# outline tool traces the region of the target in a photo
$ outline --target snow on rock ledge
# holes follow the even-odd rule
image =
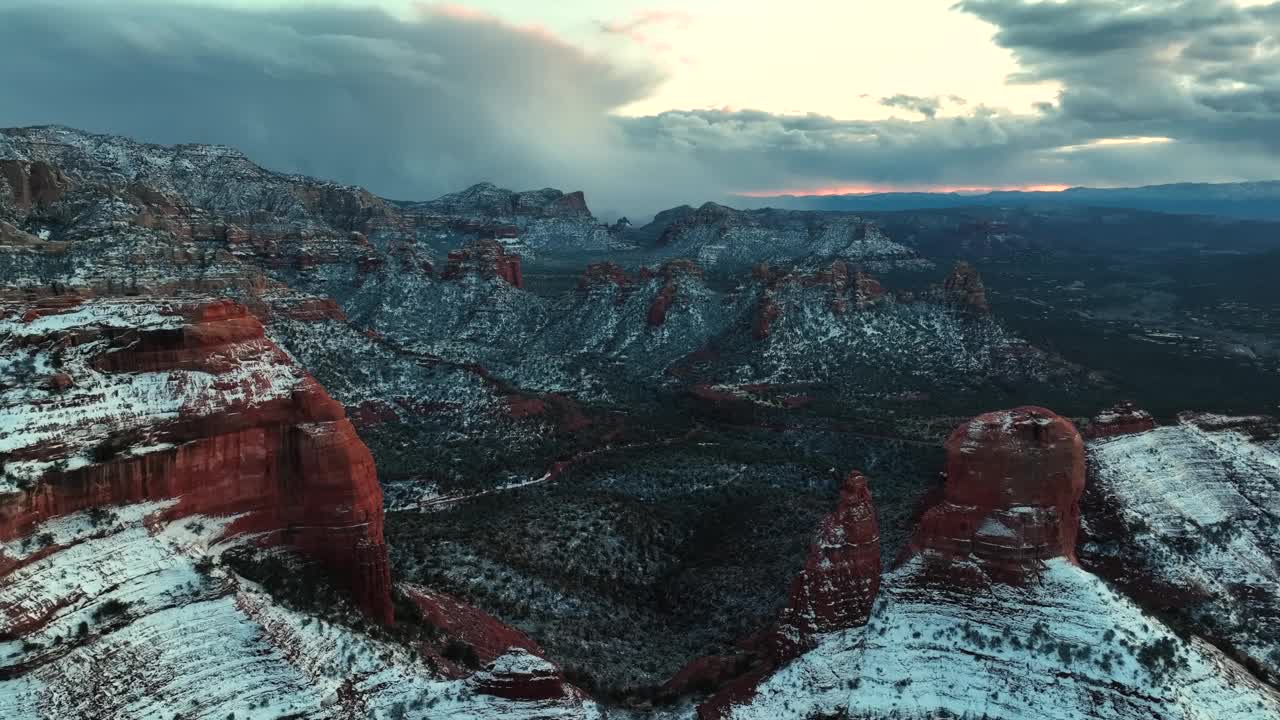
[[[1085,530],[1079,556],[1083,565],[1120,586],[1148,606],[1168,614],[1236,654],[1259,674],[1280,681],[1280,548],[1280,427],[1280,420],[1264,417],[1229,417],[1185,412],[1174,425],[1094,440],[1089,443],[1090,486],[1084,500]]]
[[[138,299],[59,301],[0,307],[0,335],[10,338],[0,353],[0,456],[4,463],[0,499],[0,541],[11,543],[30,535],[40,523],[92,508],[140,502],[176,501],[161,517],[171,519],[196,514],[237,517],[226,529],[226,535],[255,534],[264,542],[289,544],[325,565],[354,593],[360,605],[381,622],[392,621],[389,575],[382,529],[382,497],[372,457],[335,401],[265,335],[262,325],[241,306],[225,301]],[[22,564],[7,552],[0,554],[0,574]]]

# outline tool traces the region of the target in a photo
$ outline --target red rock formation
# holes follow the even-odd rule
[[[869,274],[860,269],[853,274],[850,284],[851,293],[856,309],[864,309],[877,303],[885,296],[886,292],[880,282]]]
[[[817,635],[860,626],[868,621],[879,588],[881,569],[878,522],[865,475],[854,470],[843,480],[837,507],[820,522],[805,565],[793,581],[788,602],[776,623],[762,634],[742,642],[743,654],[701,658],[689,664],[665,685],[672,693],[705,688],[709,685],[720,688],[697,708],[699,720],[719,720],[727,715],[734,705],[745,703],[753,697],[759,684],[779,667],[810,649]]]
[[[744,654],[737,655],[714,655],[697,658],[689,663],[663,685],[664,691],[676,696],[680,696],[696,692],[713,692],[744,675],[750,669],[750,657]]]
[[[57,201],[71,188],[71,181],[58,168],[41,161],[31,163],[19,160],[0,160],[0,176],[7,182],[16,205],[20,210],[27,211],[35,207],[45,207]]]
[[[1156,427],[1155,421],[1149,413],[1136,407],[1132,402],[1124,401],[1098,414],[1086,427],[1084,433],[1086,438],[1091,440],[1145,432]]]
[[[562,697],[566,692],[564,677],[559,668],[544,659],[519,648],[513,648],[488,665],[485,670],[476,674],[471,681],[478,693],[514,700],[533,701]]]
[[[991,311],[986,297],[985,286],[979,273],[971,264],[962,261],[957,263],[944,282],[943,291],[944,299],[948,304],[980,314],[986,314]]]
[[[17,416],[28,434],[48,432],[41,407],[81,406],[93,422],[66,428],[61,441],[15,447],[10,456],[15,459],[55,461],[73,455],[90,455],[94,463],[69,471],[50,470],[34,487],[0,498],[0,541],[25,536],[40,522],[93,507],[172,499],[177,501],[165,514],[170,519],[193,515],[240,516],[227,528],[227,536],[251,533],[262,543],[286,544],[321,563],[352,592],[360,606],[381,622],[393,621],[386,547],[383,538],[382,494],[372,456],[337,403],[265,336],[262,326],[241,306],[230,302],[140,301],[89,301],[84,324],[51,325],[48,331],[22,337],[31,346],[63,343],[69,365],[84,370],[83,381],[94,381],[93,367],[107,378],[126,376],[140,383],[161,384],[162,394],[182,399],[178,414],[137,415],[132,425],[112,432],[97,447],[83,447],[120,416],[101,404],[108,393],[88,386],[65,391]],[[191,371],[213,375],[212,383],[189,387]],[[116,312],[116,322],[98,326],[91,318]],[[24,325],[57,310],[36,307]],[[120,328],[118,320],[141,317],[137,328]],[[134,444],[150,446],[143,454],[132,454]]]
[[[771,292],[767,291],[762,295],[756,310],[753,326],[753,335],[758,340],[764,340],[770,336],[773,323],[780,317],[781,312]]]
[[[866,477],[855,470],[843,480],[837,509],[822,519],[804,568],[793,582],[788,606],[784,609],[774,634],[772,655],[783,662],[807,650],[814,635],[860,626],[866,623],[879,588],[881,569],[879,528]]]
[[[573,191],[562,196],[555,201],[550,209],[552,215],[558,217],[579,217],[590,216],[590,212],[586,202],[583,191]]]
[[[455,280],[470,274],[475,274],[481,277],[499,277],[514,287],[523,288],[523,281],[521,259],[519,255],[508,253],[502,244],[495,240],[481,240],[459,249],[451,251],[448,255],[446,268],[442,277],[447,280]]]
[[[651,305],[648,314],[648,322],[651,327],[659,327],[664,324],[669,310],[675,301],[678,293],[678,280],[682,277],[687,277],[703,278],[703,269],[693,261],[683,259],[669,260],[662,265],[657,274],[663,277],[664,283],[658,294]],[[640,275],[642,281],[646,281],[656,275],[646,268],[642,268]]]
[[[593,288],[602,287],[612,284],[620,288],[626,288],[631,285],[632,280],[621,266],[613,262],[602,262],[588,265],[578,283],[578,291],[587,292]]]
[[[1079,504],[1085,485],[1085,458],[1082,438],[1072,423],[1046,409],[1030,406],[982,415],[959,426],[946,442],[947,460],[946,480],[941,499],[924,513],[908,550],[909,555],[921,555],[934,570],[927,574],[945,582],[962,585],[983,584],[990,580],[1018,583],[1035,574],[1044,560],[1063,556],[1074,561],[1080,515]]]
[[[674,285],[668,284],[661,289],[651,305],[647,315],[648,324],[652,327],[660,327],[665,324],[667,314],[676,297],[676,289]]]
[[[540,645],[526,634],[503,623],[490,615],[447,594],[416,585],[402,585],[405,595],[422,613],[424,619],[450,637],[464,642],[473,649],[481,664],[492,663],[514,647],[539,656],[546,654]]]

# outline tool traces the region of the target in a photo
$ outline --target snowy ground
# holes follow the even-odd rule
[[[937,717],[942,710],[954,716],[1054,720],[1156,718],[1191,720],[1261,720],[1280,717],[1280,697],[1204,642],[1184,641],[1094,576],[1064,560],[1050,560],[1038,585],[1022,589],[1000,585],[970,594],[937,590],[917,581],[918,559],[889,575],[868,626],[827,636],[820,645],[767,680],[753,704],[735,709],[734,719],[805,718],[844,711],[855,717]]]
[[[371,639],[366,635],[285,609],[258,588],[217,564],[223,546],[215,541],[231,518],[192,517],[166,523],[155,520],[162,503],[114,508],[109,519],[93,523],[85,513],[50,521],[33,534],[52,536],[56,550],[10,574],[0,584],[0,634],[17,630],[19,624],[38,619],[38,627],[0,645],[0,717],[12,720],[61,720],[68,718],[239,718],[274,720],[283,716],[302,718],[597,718],[595,706],[572,698],[534,703],[513,702],[474,693],[465,680],[446,680],[434,675],[407,647]],[[26,556],[5,546],[5,555],[12,559]]]

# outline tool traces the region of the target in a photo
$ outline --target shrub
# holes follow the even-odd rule
[[[128,610],[129,604],[113,598],[106,601],[94,611],[94,619],[99,622],[122,615]]]
[[[480,666],[480,660],[473,647],[468,643],[460,639],[454,638],[447,643],[442,655],[449,660],[459,663],[469,668],[475,669]]]

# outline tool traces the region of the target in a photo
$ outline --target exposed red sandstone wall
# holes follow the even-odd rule
[[[967,262],[962,261],[957,263],[944,282],[943,291],[945,301],[950,304],[980,314],[986,314],[990,312],[990,308],[986,295],[985,286],[977,269]]]
[[[690,663],[666,684],[666,689],[676,694],[711,687],[719,689],[696,708],[699,720],[719,720],[727,716],[734,705],[748,702],[762,681],[778,668],[810,649],[816,636],[866,624],[879,589],[881,571],[879,527],[866,476],[854,470],[842,482],[837,507],[820,522],[803,569],[793,580],[789,600],[775,624],[761,634],[742,642],[743,654],[702,657]]]
[[[1080,517],[1079,502],[1085,486],[1085,457],[1082,437],[1071,422],[1043,408],[1029,406],[981,415],[959,426],[946,442],[947,460],[946,480],[940,501],[923,513],[907,555],[924,554],[940,579],[957,584],[983,583],[989,579],[1019,583],[1036,573],[1041,562],[1058,556],[1074,560]]]
[[[416,585],[402,585],[405,594],[419,609],[426,620],[449,636],[465,642],[472,647],[481,663],[493,662],[512,648],[519,648],[541,657],[545,652],[542,647],[526,634],[503,623],[490,615],[447,594]]]
[[[579,281],[578,291],[585,292],[592,288],[611,283],[621,288],[625,288],[631,285],[631,279],[621,266],[613,262],[602,262],[588,265]]]
[[[689,276],[697,278],[703,278],[703,269],[691,260],[677,259],[665,262],[656,274],[663,277],[664,283],[651,305],[648,314],[648,322],[651,327],[660,327],[665,323],[668,312],[675,301],[678,293],[678,279],[683,276]],[[640,274],[641,281],[646,281],[654,277],[655,273],[647,268],[642,268]]]
[[[867,622],[879,588],[881,571],[879,526],[866,477],[855,470],[843,480],[838,507],[821,521],[804,568],[793,581],[788,607],[784,609],[773,639],[773,655],[781,661],[795,657],[805,650],[813,636],[862,625]]]
[[[135,457],[126,455],[67,472],[53,472],[34,488],[0,498],[0,541],[21,537],[45,520],[93,507],[169,499],[178,501],[166,514],[173,519],[194,514],[243,515],[228,528],[228,534],[261,533],[261,542],[287,544],[321,563],[352,592],[361,607],[383,623],[393,620],[386,546],[383,537],[382,494],[372,456],[337,403],[311,377],[307,377],[286,395],[253,405],[233,405],[223,413],[200,407],[183,407],[176,419],[159,420],[146,430],[148,444],[173,443],[176,447]],[[288,363],[287,356],[263,336],[262,326],[239,304],[212,301],[172,308],[188,322],[177,330],[110,331],[111,345],[124,348],[93,357],[92,364],[106,373],[133,373],[183,369],[225,374],[246,352]],[[56,457],[59,449],[46,447],[30,450]],[[97,330],[80,328],[71,332],[90,336]]]
[[[1132,402],[1122,402],[1095,416],[1085,429],[1085,437],[1091,440],[1145,432],[1156,427],[1155,419],[1147,412],[1138,408]]]
[[[482,240],[459,249],[450,251],[447,258],[447,264],[443,277],[450,280],[457,279],[469,274],[477,274],[483,277],[499,277],[515,288],[523,288],[521,256],[506,252],[502,244],[494,240]]]
[[[773,323],[780,317],[781,312],[772,295],[767,291],[762,295],[756,310],[753,326],[753,335],[758,340],[765,340],[771,335]]]

